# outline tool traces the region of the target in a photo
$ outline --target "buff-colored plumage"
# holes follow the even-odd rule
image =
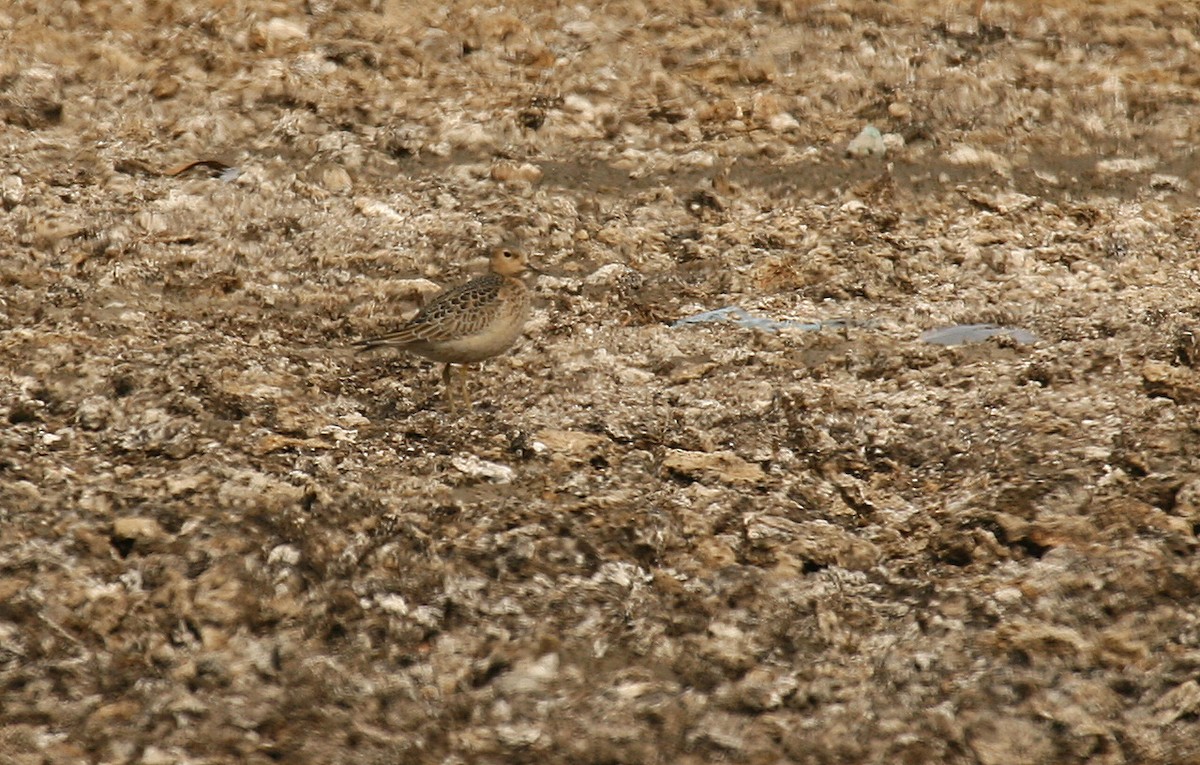
[[[405,325],[396,331],[361,341],[354,346],[362,351],[382,347],[398,348],[446,364],[443,375],[450,399],[451,365],[473,363],[493,357],[507,350],[519,336],[529,313],[530,299],[529,290],[517,276],[531,269],[523,252],[502,246],[491,253],[488,273],[440,294]]]

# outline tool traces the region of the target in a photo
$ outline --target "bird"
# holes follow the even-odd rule
[[[364,351],[385,347],[401,349],[444,364],[442,376],[446,400],[451,410],[457,409],[452,386],[452,366],[479,362],[497,356],[511,347],[519,336],[528,317],[531,300],[529,289],[519,277],[525,272],[544,273],[530,265],[524,251],[512,246],[500,246],[490,252],[488,273],[439,294],[412,319],[395,331],[364,339],[354,344],[355,350]],[[469,408],[471,400],[464,382],[461,393],[464,402]]]

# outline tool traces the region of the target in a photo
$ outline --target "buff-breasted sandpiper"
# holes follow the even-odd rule
[[[444,364],[443,377],[446,399],[451,409],[457,408],[452,392],[452,366],[479,362],[498,355],[511,347],[521,333],[529,312],[530,292],[519,276],[527,270],[542,273],[529,265],[523,252],[513,247],[499,247],[492,251],[489,261],[489,272],[455,288],[440,293],[413,318],[398,330],[358,342],[355,347],[363,351],[383,347],[398,348]],[[470,407],[469,394],[464,383],[460,388],[464,402]]]

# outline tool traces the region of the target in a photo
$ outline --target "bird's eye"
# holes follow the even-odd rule
[[[510,258],[514,257],[514,253],[509,250],[505,250],[502,252],[502,256],[506,258]]]

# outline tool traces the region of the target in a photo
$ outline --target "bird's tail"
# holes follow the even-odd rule
[[[369,338],[356,342],[352,346],[356,351],[363,352],[385,347],[401,348],[410,344],[418,339],[411,330],[402,330]]]

